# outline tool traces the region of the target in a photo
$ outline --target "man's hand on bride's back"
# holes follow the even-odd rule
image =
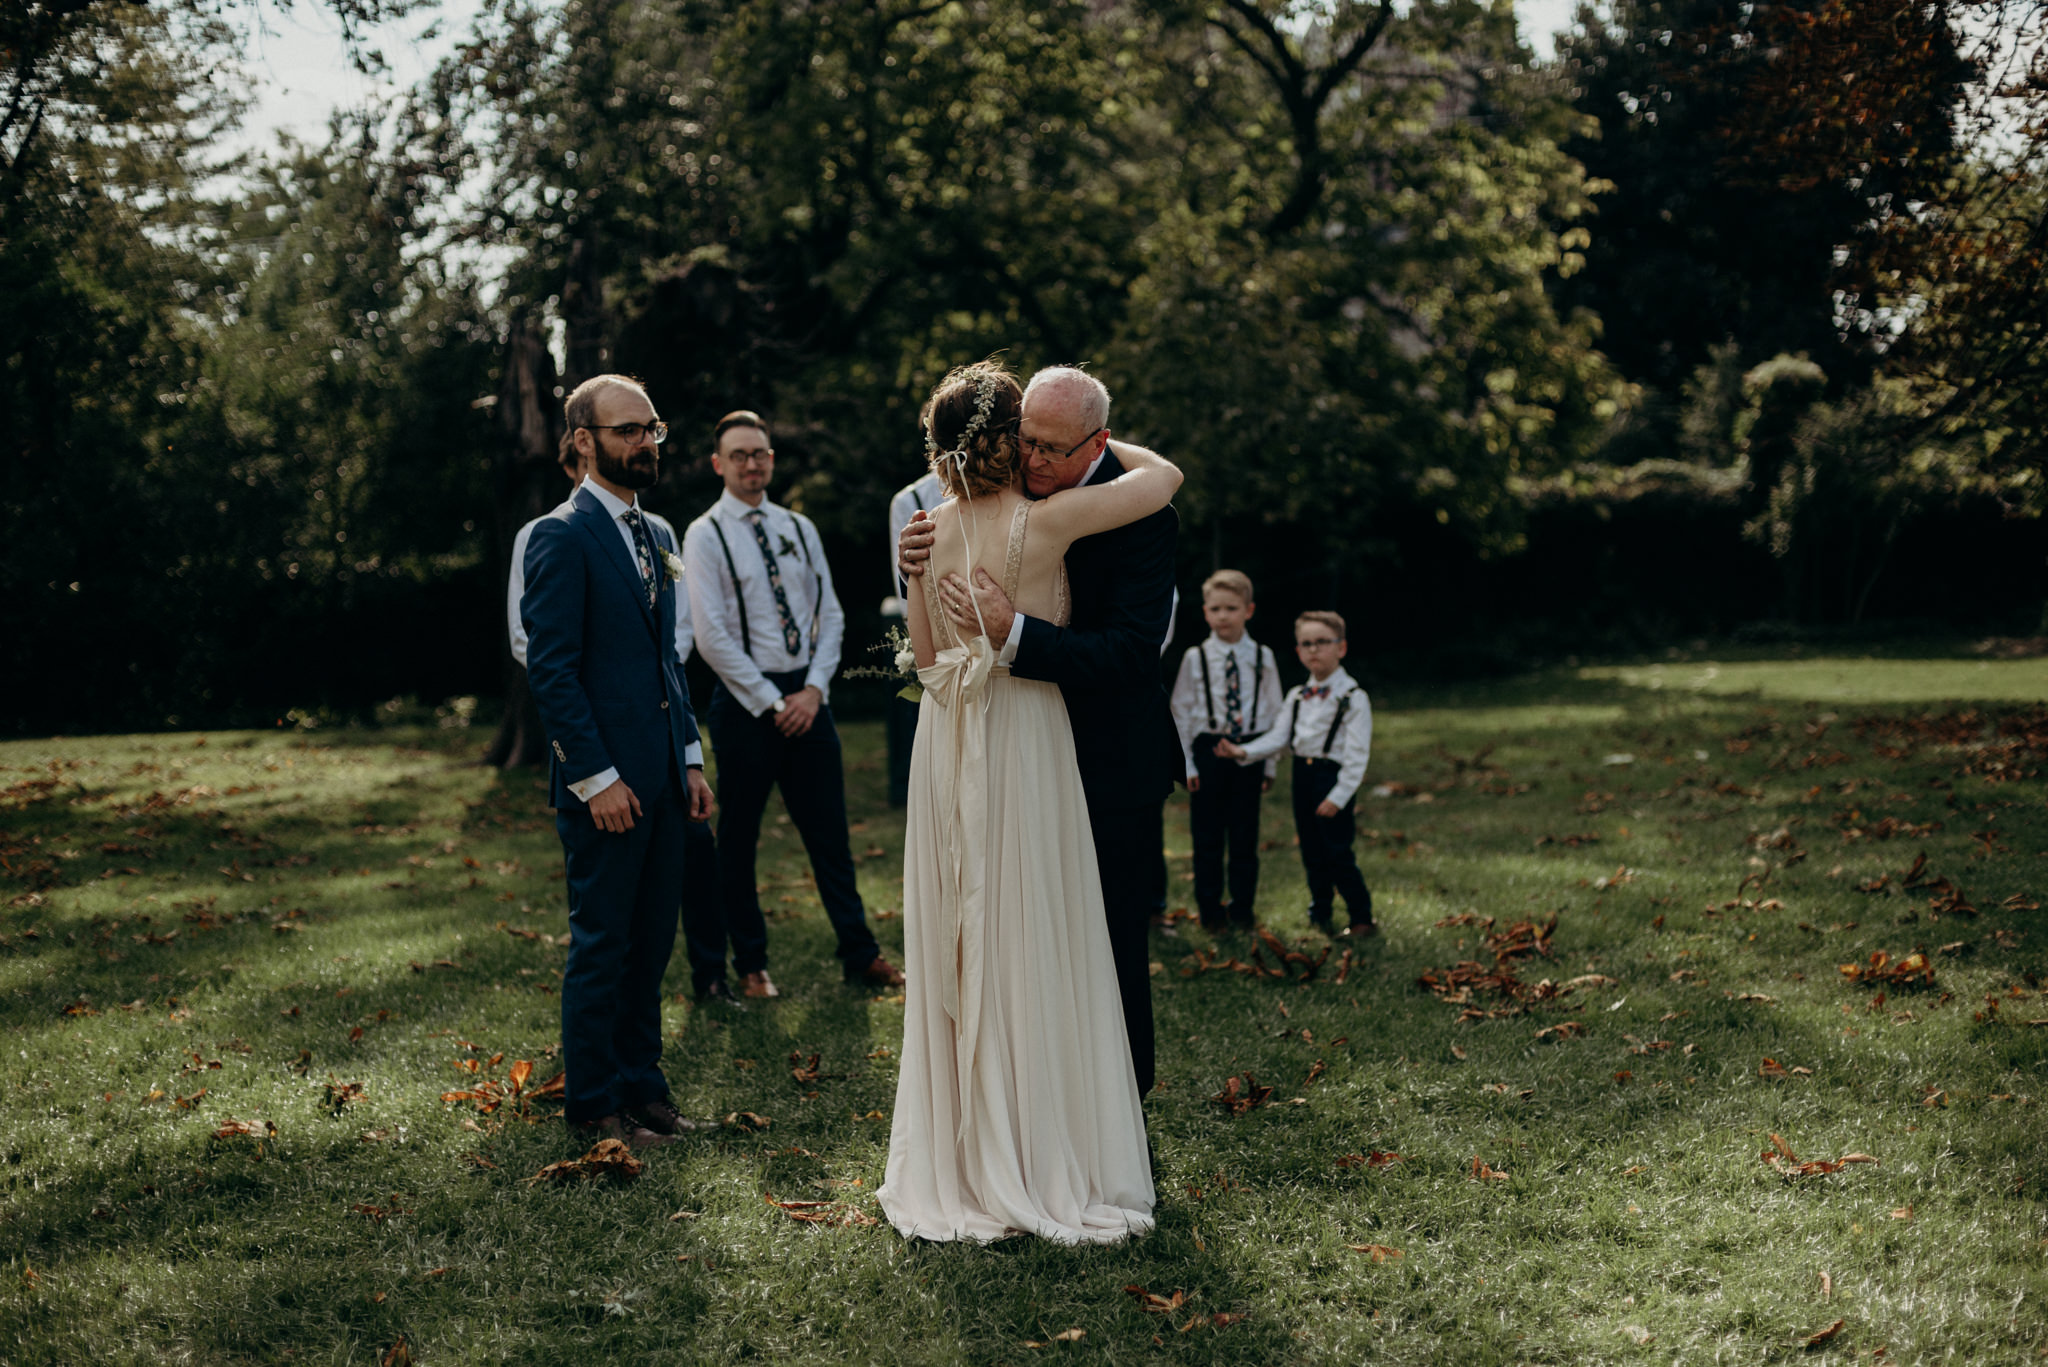
[[[999,651],[1009,638],[1016,614],[1014,607],[1002,589],[984,568],[975,570],[975,588],[971,597],[966,583],[957,572],[949,572],[939,580],[940,601],[948,617],[963,640],[985,634]]]
[[[931,548],[935,538],[934,524],[925,510],[918,509],[899,535],[898,557],[900,570],[908,577],[921,577],[931,553]]]

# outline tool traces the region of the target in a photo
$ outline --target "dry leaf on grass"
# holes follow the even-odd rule
[[[726,1114],[721,1123],[727,1127],[753,1131],[760,1131],[769,1128],[773,1122],[771,1118],[749,1111],[740,1111]]]
[[[814,1200],[782,1201],[764,1193],[764,1202],[780,1210],[792,1219],[806,1223],[836,1226],[872,1226],[878,1223],[876,1219],[838,1201]]]
[[[1804,1177],[1832,1174],[1851,1164],[1876,1164],[1880,1161],[1873,1156],[1861,1153],[1851,1153],[1834,1160],[1812,1160],[1801,1162],[1780,1135],[1773,1133],[1769,1136],[1773,1145],[1760,1153],[1761,1160],[1776,1170],[1789,1181]]]
[[[1249,1073],[1227,1079],[1224,1089],[1209,1099],[1233,1116],[1240,1116],[1269,1101],[1273,1088],[1259,1085]]]
[[[1638,1345],[1647,1345],[1653,1340],[1654,1335],[1644,1327],[1636,1325],[1620,1326],[1619,1333],[1629,1338]]]
[[[1355,1244],[1346,1246],[1352,1251],[1369,1255],[1373,1263],[1382,1263],[1390,1259],[1397,1259],[1405,1256],[1402,1250],[1379,1244]]]
[[[1471,1176],[1476,1179],[1485,1180],[1509,1180],[1511,1175],[1507,1172],[1496,1170],[1476,1156],[1472,1159]]]
[[[1830,1325],[1804,1338],[1803,1346],[1810,1349],[1821,1346],[1836,1337],[1845,1325],[1845,1320],[1839,1319]]]
[[[1337,1159],[1338,1167],[1353,1167],[1357,1166],[1382,1167],[1404,1160],[1398,1153],[1370,1150],[1367,1155],[1349,1154]]]
[[[1847,983],[1880,982],[1900,986],[1933,984],[1934,972],[1925,953],[1916,951],[1895,960],[1888,951],[1878,950],[1873,952],[1865,964],[1842,964],[1837,968]]]
[[[548,1164],[526,1180],[528,1185],[544,1182],[567,1182],[589,1177],[606,1176],[618,1180],[631,1180],[639,1175],[644,1165],[623,1141],[615,1138],[606,1138],[598,1141],[582,1158]]]
[[[230,1119],[214,1132],[214,1138],[223,1140],[240,1137],[251,1137],[259,1139],[275,1135],[276,1127],[274,1122],[243,1121]]]
[[[402,1334],[391,1348],[380,1357],[380,1367],[412,1367],[414,1360],[405,1338]]]
[[[1186,1303],[1186,1292],[1177,1289],[1170,1298],[1151,1293],[1143,1286],[1128,1284],[1122,1289],[1138,1301],[1139,1308],[1147,1313],[1170,1314],[1182,1308]]]

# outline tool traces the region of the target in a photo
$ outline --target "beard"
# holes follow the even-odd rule
[[[595,453],[595,465],[598,473],[607,481],[621,487],[638,491],[653,487],[659,479],[658,460],[654,452],[637,449],[624,455],[616,455],[602,442],[598,442]]]

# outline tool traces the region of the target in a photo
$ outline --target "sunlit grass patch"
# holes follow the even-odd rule
[[[581,1152],[532,1090],[557,1070],[561,858],[538,778],[471,767],[464,735],[435,729],[77,738],[0,745],[0,1220],[9,1259],[0,1322],[8,1362],[378,1361],[402,1336],[417,1360],[1018,1361],[1054,1353],[1207,1362],[1817,1360],[2025,1361],[2048,1345],[2041,1105],[2048,1055],[2043,858],[2038,662],[1745,660],[1695,689],[1700,666],[1549,676],[1381,698],[1358,848],[1386,935],[1335,949],[1310,982],[1244,971],[1252,940],[1209,937],[1183,917],[1153,940],[1162,1088],[1147,1102],[1162,1201],[1155,1235],[1120,1249],[907,1246],[883,1224],[802,1222],[769,1198],[876,1215],[904,1012],[897,1000],[844,989],[793,830],[769,821],[762,865],[780,1003],[732,1015],[693,1006],[679,950],[664,1011],[678,1104],[716,1126],[655,1155],[631,1182],[527,1183],[543,1167]],[[878,729],[846,727],[856,850],[871,911],[900,909],[901,817],[885,809]],[[1282,787],[1267,800],[1261,919],[1280,940],[1317,957]],[[1169,805],[1169,910],[1190,905],[1185,801]],[[1789,1179],[1778,1144],[1804,1163],[1864,1153],[1879,1160]],[[1247,1074],[1270,1098],[1236,1113],[1210,1098]],[[1494,985],[1424,990],[1462,963]],[[1874,977],[1923,951],[1933,976]],[[874,923],[893,955],[901,919]]]

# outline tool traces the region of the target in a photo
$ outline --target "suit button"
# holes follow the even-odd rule
[[[666,710],[669,708],[669,702],[666,700],[662,700],[659,704],[661,709]]]

